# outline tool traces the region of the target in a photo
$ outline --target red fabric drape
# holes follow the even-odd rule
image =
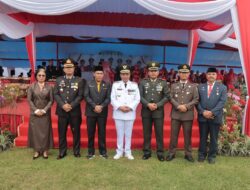
[[[193,31],[190,31],[189,39],[188,50],[188,57],[187,64],[190,65],[190,69],[192,67],[196,53],[198,45],[200,38],[198,32],[195,30],[191,30]]]
[[[9,126],[8,130],[9,130],[15,135],[17,135],[17,129],[20,124],[23,123],[23,116],[19,115],[7,114],[0,114],[0,127],[2,127]]]
[[[179,21],[166,18],[162,17],[158,15],[148,15],[129,13],[120,13],[98,12],[76,12],[64,15],[49,16],[41,15],[30,14],[30,13],[21,12],[19,13],[8,14],[12,17],[22,21],[25,20],[28,22],[40,23],[61,24],[84,25],[112,26],[125,27],[149,28],[177,29],[191,30],[192,29],[198,29],[208,25],[213,25],[208,22],[203,20],[199,21]]]
[[[25,37],[26,44],[26,48],[27,50],[30,63],[30,69],[32,69],[31,75],[30,82],[31,83],[35,81],[34,73],[35,69],[35,64],[36,60],[35,55],[36,57],[35,44],[35,38],[33,32],[32,33]],[[10,14],[11,18],[12,17],[21,23],[26,25],[30,22],[28,20],[21,16],[17,14]]]
[[[33,31],[32,33],[27,36],[26,35],[25,41],[26,39],[26,46],[27,50],[30,63],[30,69],[32,69],[30,81],[31,83],[35,81],[34,70],[35,72],[35,67],[36,57],[35,59],[36,54],[35,47],[35,38],[33,34]]]
[[[240,29],[241,42],[242,48],[242,52],[244,61],[245,77],[247,85],[248,93],[250,89],[250,13],[249,9],[250,5],[250,1],[248,0],[237,0],[237,5],[238,17]],[[247,98],[245,114],[245,120],[244,122],[245,126],[244,130],[245,129],[244,133],[249,136],[250,136],[250,102],[248,98]]]

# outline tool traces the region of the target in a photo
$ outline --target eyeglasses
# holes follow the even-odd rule
[[[38,77],[45,77],[45,75],[38,75]]]

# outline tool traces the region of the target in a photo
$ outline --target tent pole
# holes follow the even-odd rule
[[[57,41],[56,44],[56,57],[58,63],[59,57],[59,45]]]
[[[166,60],[166,46],[164,46],[163,49],[163,62],[165,68]]]

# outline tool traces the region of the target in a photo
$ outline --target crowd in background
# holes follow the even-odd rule
[[[232,68],[228,71],[218,69],[217,80],[225,84],[228,88],[232,87],[241,89],[245,85],[245,81],[243,73],[236,74]],[[118,59],[116,64],[114,64],[112,59],[105,61],[101,59],[99,62],[99,65],[102,65],[104,69],[104,80],[112,83],[116,81],[120,80],[119,67],[123,62],[122,59]],[[38,69],[42,67],[46,69],[47,80],[55,80],[59,76],[63,76],[62,64],[63,60],[60,60],[56,62],[52,59],[47,62],[43,61],[42,64],[37,66]],[[87,62],[83,59],[80,60],[79,63],[75,62],[75,76],[79,76],[88,80],[92,79],[92,73],[95,63],[93,58],[89,58]],[[146,78],[147,76],[147,70],[144,63],[139,61],[133,66],[131,66],[132,73],[131,76],[131,81],[139,83],[141,79]],[[159,78],[166,80],[170,84],[174,83],[179,80],[178,71],[173,69],[167,70],[165,66],[163,65],[160,70]],[[194,83],[202,83],[206,82],[206,74],[198,71],[195,72],[191,69],[189,80]],[[3,69],[0,65],[0,77],[3,76]],[[30,69],[26,76],[31,77],[31,71]],[[11,76],[15,75],[15,70],[11,71]],[[20,73],[18,77],[23,77],[23,73]],[[126,63],[130,65],[129,60],[126,60]]]
[[[236,88],[241,88],[245,83],[244,75],[242,73],[236,74],[232,68],[228,71],[218,69],[217,74],[217,81],[219,81],[226,85],[229,89],[232,85]],[[84,59],[80,59],[79,63],[75,63],[75,76],[79,76],[88,80],[92,78],[92,73],[94,66],[94,60],[95,59],[91,58],[88,60],[88,64],[86,64]],[[116,67],[112,67],[112,62],[100,60],[99,65],[103,65],[105,75],[104,80],[108,81],[112,83],[116,81],[120,80],[119,70],[119,66],[123,62],[118,60],[118,64]],[[41,63],[43,64],[37,67],[44,67],[46,70],[47,80],[54,79],[59,76],[63,75],[61,64],[62,60],[59,61],[55,67],[53,60],[49,60],[47,66],[45,61]],[[141,79],[146,78],[147,76],[147,70],[144,64],[143,65],[141,62],[133,66],[131,66],[132,70],[131,81],[139,83]],[[164,65],[160,70],[159,78],[166,80],[170,84],[174,83],[179,80],[178,71],[173,69],[167,70]],[[206,73],[201,73],[198,71],[195,72],[191,69],[189,80],[194,83],[206,83]]]

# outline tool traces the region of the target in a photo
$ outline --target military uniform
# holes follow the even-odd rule
[[[170,98],[169,89],[165,80],[159,79],[157,79],[153,80],[149,78],[147,79],[142,80],[139,86],[142,106],[141,115],[142,116],[143,130],[144,139],[143,150],[144,154],[143,159],[147,159],[152,156],[151,155],[151,139],[152,129],[153,123],[155,128],[155,133],[157,144],[157,152],[158,158],[163,156],[163,136],[164,114],[164,105],[168,102]],[[147,65],[148,69],[154,69],[158,70],[160,65],[158,63],[152,62]],[[149,102],[150,103],[154,103],[157,105],[157,109],[153,111],[151,111],[148,107]]]
[[[114,83],[113,84],[111,94],[111,103],[113,107],[113,118],[115,121],[116,128],[117,134],[117,147],[116,154],[113,159],[119,159],[125,152],[125,156],[129,159],[133,159],[133,157],[131,153],[131,142],[132,132],[134,121],[136,117],[136,109],[140,101],[140,95],[137,83],[129,81],[125,82],[121,80]],[[127,71],[130,72],[129,69],[128,65],[122,65],[120,69],[120,73],[123,73]],[[124,112],[119,109],[122,106],[126,106],[131,109],[127,112]],[[125,137],[125,148],[124,145],[124,135]]]
[[[169,151],[169,160],[175,156],[178,139],[180,128],[182,125],[184,135],[185,151],[186,159],[192,160],[191,147],[191,143],[192,127],[194,116],[194,108],[196,104],[198,104],[199,97],[198,92],[197,85],[189,82],[188,80],[184,81],[180,81],[176,83],[171,85],[171,94],[170,92],[171,98],[172,107],[171,116],[171,133]],[[189,72],[190,69],[188,65],[184,64],[184,65],[179,66],[179,72]],[[187,112],[181,112],[178,108],[179,105],[183,105],[187,108]]]
[[[103,157],[107,158],[106,151],[107,153],[106,146],[106,125],[108,113],[108,106],[110,102],[110,94],[111,88],[110,83],[104,82],[106,81],[101,81],[99,85],[100,85],[99,90],[98,89],[98,85],[95,79],[90,81],[88,81],[85,88],[84,95],[86,103],[86,107],[85,114],[87,118],[88,143],[88,158],[91,159],[95,153],[94,142],[95,138],[96,124],[98,127],[98,140],[99,152]],[[102,112],[97,114],[94,110],[97,105],[103,106],[102,107]],[[103,71],[103,68],[99,66],[95,66],[95,71]]]
[[[84,82],[81,78],[72,76],[71,78],[67,78],[66,76],[62,76],[62,77],[57,78],[56,83],[54,89],[54,96],[57,103],[56,113],[58,116],[58,122],[59,144],[59,157],[63,157],[66,155],[67,149],[67,142],[66,137],[68,125],[70,125],[72,133],[73,133],[73,151],[75,156],[80,154],[80,126],[82,121],[81,116],[81,110],[80,103],[83,97]],[[72,108],[73,109],[68,112],[66,112],[63,108],[64,103],[65,104],[70,104]]]

